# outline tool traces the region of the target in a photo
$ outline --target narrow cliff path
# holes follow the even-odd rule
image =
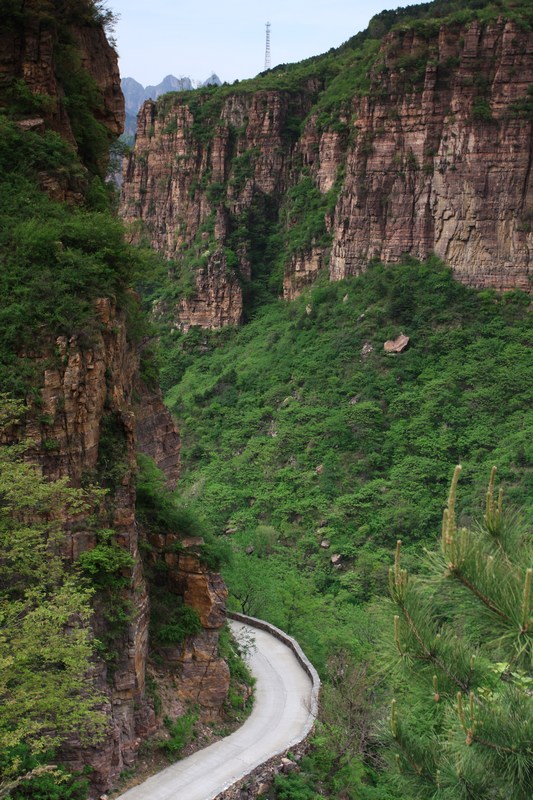
[[[231,629],[238,638],[245,627],[255,639],[255,646],[246,660],[256,680],[255,701],[252,713],[240,729],[224,739],[172,765],[121,795],[117,800],[210,800],[270,758],[283,752],[305,738],[313,724],[318,686],[318,677],[311,666],[304,668],[301,657],[297,658],[291,647],[269,632],[239,621],[230,621]],[[309,676],[314,673],[314,682]]]

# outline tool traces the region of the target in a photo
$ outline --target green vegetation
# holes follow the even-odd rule
[[[95,645],[96,651],[106,662],[110,674],[115,670],[118,659],[118,643],[123,639],[132,615],[131,603],[124,597],[124,590],[129,587],[134,562],[132,556],[117,543],[115,531],[108,529],[101,529],[96,532],[94,548],[80,554],[77,563],[82,575],[87,578],[93,591],[97,597],[98,607],[103,625]]]
[[[33,350],[37,338],[52,349],[52,337],[77,335],[81,347],[90,346],[101,326],[94,313],[94,300],[99,297],[109,297],[128,314],[130,336],[139,338],[148,330],[139,315],[135,300],[128,290],[136,275],[149,269],[149,258],[125,244],[122,226],[107,211],[73,207],[53,201],[43,193],[40,183],[49,175],[66,191],[92,193],[73,149],[52,131],[42,134],[21,131],[16,123],[0,116],[0,216],[2,220],[0,236],[0,257],[2,261],[0,292],[4,299],[0,315],[0,386],[16,394],[24,394],[35,375],[23,353]]]
[[[96,743],[104,733],[105,719],[98,707],[101,697],[86,680],[93,652],[93,636],[90,628],[92,589],[68,568],[63,555],[65,536],[61,522],[65,514],[76,515],[89,511],[98,499],[98,492],[70,489],[66,480],[50,482],[43,479],[37,467],[23,460],[28,443],[0,447],[0,562],[3,568],[0,583],[0,699],[2,710],[0,717],[0,760],[2,765],[0,792],[17,788],[26,773],[38,775],[50,772],[47,754],[75,733],[84,744]],[[2,396],[0,414],[3,433],[15,423],[24,410],[21,405]]]
[[[300,777],[280,778],[278,791],[322,792],[360,798],[412,797],[383,782],[382,745],[376,745],[375,728],[389,689],[379,678],[379,689],[374,689],[377,624],[366,605],[387,591],[389,563],[397,539],[402,538],[405,564],[412,572],[421,570],[420,549],[428,543],[441,518],[440,500],[449,482],[451,465],[461,460],[465,473],[460,501],[460,524],[468,524],[480,514],[479,499],[492,464],[497,462],[509,500],[524,505],[527,518],[532,518],[530,461],[532,428],[529,299],[521,293],[476,292],[457,283],[438,258],[421,264],[412,260],[397,266],[372,265],[363,276],[336,283],[321,280],[294,304],[278,302],[263,306],[246,327],[212,332],[196,330],[166,338],[162,361],[169,406],[177,416],[182,435],[181,503],[232,544],[233,559],[224,569],[233,608],[265,618],[296,636],[326,680],[322,726],[317,733],[317,749]],[[386,355],[382,344],[402,332],[410,337],[410,347],[400,355]],[[346,697],[349,673],[362,691],[351,710],[337,698]],[[339,665],[331,662],[332,653],[343,653],[342,680],[334,690]]]
[[[533,677],[531,670],[533,652],[532,541],[518,514],[506,513],[501,496],[495,497],[493,469],[482,522],[470,528],[458,528],[455,516],[457,468],[445,514],[440,551],[430,551],[420,575],[414,578],[402,567],[398,542],[395,564],[389,577],[394,625],[389,618],[389,657],[397,698],[393,700],[390,721],[390,750],[396,761],[395,779],[402,796],[456,798],[472,797],[528,800],[533,784]]]
[[[151,594],[152,604],[150,622],[150,635],[151,645],[154,649],[181,644],[187,637],[197,635],[202,629],[200,619],[196,610],[189,606],[183,604],[178,596],[161,587],[154,580]]]
[[[336,592],[345,583],[362,600],[384,581],[381,559],[400,535],[407,542],[419,542],[433,529],[440,515],[438,497],[447,483],[450,464],[462,460],[470,483],[464,488],[464,514],[474,514],[484,473],[496,461],[515,501],[529,485],[530,379],[528,299],[514,292],[500,297],[490,292],[477,293],[458,284],[436,258],[424,264],[413,263],[387,268],[377,265],[357,279],[315,286],[306,296],[291,304],[268,305],[246,328],[212,333],[195,331],[187,336],[174,336],[162,363],[183,377],[172,389],[166,386],[169,405],[177,416],[183,434],[182,496],[190,510],[202,516],[219,531],[236,526],[232,541],[248,547],[259,525],[269,525],[277,531],[279,557],[297,541],[302,562],[315,566]],[[360,579],[330,569],[328,554],[318,548],[319,538],[330,539],[331,548],[362,573]],[[382,343],[402,332],[411,336],[411,347],[400,356],[386,356]],[[255,558],[249,558],[246,569],[252,571]]]
[[[179,756],[184,748],[191,740],[193,736],[195,723],[198,721],[198,711],[190,711],[173,721],[169,717],[165,717],[164,722],[170,738],[161,741],[161,749],[175,758]]]
[[[171,534],[179,538],[171,545],[175,552],[181,550],[180,539],[190,537],[204,538],[204,544],[200,546],[201,560],[214,570],[219,568],[230,559],[227,544],[215,536],[210,526],[202,517],[183,505],[168,489],[165,484],[166,478],[150,458],[139,453],[136,500],[136,510],[137,518],[145,531],[151,534]],[[149,563],[154,550],[146,538],[142,543]],[[164,571],[164,565],[157,563],[154,568]]]
[[[493,468],[483,515],[468,528],[459,528],[455,517],[457,468],[444,517],[441,542],[417,558],[415,575],[402,567],[401,542],[397,543],[394,566],[389,571],[390,600],[379,599],[369,611],[375,627],[375,649],[364,662],[353,663],[345,653],[337,653],[328,663],[328,681],[322,689],[320,717],[314,737],[314,750],[301,762],[302,771],[275,779],[276,799],[342,797],[366,800],[425,800],[429,797],[444,800],[529,798],[533,779],[532,623],[531,539],[519,513],[506,510],[501,495],[495,496]],[[391,691],[395,693],[385,714],[385,704]]]
[[[70,775],[65,769],[59,766],[50,771],[49,766],[54,758],[53,752],[37,754],[32,754],[28,745],[20,745],[7,751],[0,752],[0,775],[5,776],[16,759],[18,770],[21,774],[32,774],[31,780],[20,783],[10,791],[9,797],[13,800],[65,800],[86,800],[89,787],[88,777]],[[0,796],[5,797],[1,783],[0,785]]]
[[[251,711],[253,704],[253,688],[256,682],[242,657],[246,655],[247,642],[236,642],[231,634],[227,624],[220,632],[218,649],[219,657],[226,659],[230,672],[230,685],[226,704],[227,710],[233,719],[242,722]]]
[[[288,191],[286,203],[287,215],[290,221],[287,227],[286,240],[286,251],[288,256],[307,251],[313,246],[325,247],[331,243],[331,234],[326,231],[326,215],[333,215],[339,187],[334,187],[331,191],[324,195],[319,192],[310,176],[303,174],[299,182]]]

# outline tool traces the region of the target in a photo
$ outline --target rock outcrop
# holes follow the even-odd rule
[[[42,371],[42,385],[29,410],[24,433],[34,442],[27,457],[41,465],[44,474],[52,479],[68,477],[73,485],[102,482],[110,491],[98,513],[114,533],[114,539],[132,558],[120,600],[128,610],[128,622],[117,631],[109,631],[105,608],[96,595],[94,626],[97,637],[112,642],[114,660],[111,671],[105,659],[95,659],[93,679],[106,699],[103,707],[108,719],[106,740],[93,748],[83,748],[74,738],[62,750],[62,761],[74,771],[91,766],[94,797],[109,788],[124,769],[133,766],[140,742],[158,729],[153,704],[145,692],[151,589],[140,547],[140,537],[147,537],[151,561],[163,561],[168,569],[170,585],[177,605],[184,604],[197,611],[202,629],[178,646],[164,651],[162,665],[173,677],[175,694],[184,709],[189,701],[201,708],[205,719],[219,715],[229,687],[228,665],[218,656],[218,634],[224,623],[227,591],[219,575],[206,569],[194,549],[177,553],[169,546],[183,538],[179,531],[164,537],[139,527],[136,517],[136,453],[139,448],[167,470],[168,483],[174,486],[179,470],[179,435],[157,389],[148,389],[139,377],[139,350],[128,341],[125,319],[106,298],[96,303],[101,332],[94,334],[90,348],[81,345],[78,337],[58,338],[48,350],[42,350],[38,361],[47,367]],[[94,527],[77,519],[67,526],[66,555],[75,562],[82,552],[94,549],[98,541]]]
[[[218,714],[226,697],[229,679],[227,664],[217,657],[218,633],[224,623],[226,591],[221,577],[202,566],[198,556],[169,554],[166,541],[140,529],[136,519],[136,453],[138,448],[155,459],[174,486],[179,469],[179,434],[156,388],[147,389],[139,376],[139,349],[128,341],[126,320],[106,297],[97,302],[98,333],[93,335],[91,346],[82,346],[78,337],[59,338],[40,354],[38,362],[44,364],[41,386],[28,413],[25,434],[34,442],[27,456],[41,465],[44,474],[51,479],[68,477],[73,485],[104,483],[110,492],[100,511],[118,543],[132,558],[120,600],[128,610],[128,622],[118,631],[110,632],[99,596],[95,598],[94,632],[101,639],[112,637],[114,660],[112,671],[105,659],[96,659],[93,678],[105,698],[104,709],[108,719],[106,740],[93,748],[84,748],[73,738],[62,750],[62,761],[74,771],[91,766],[94,797],[111,786],[123,770],[133,766],[140,742],[158,729],[152,702],[146,695],[145,684],[150,616],[150,588],[139,546],[139,536],[149,536],[152,558],[172,562],[172,581],[177,603],[185,603],[197,611],[203,627],[197,635],[188,638],[178,652],[170,654],[166,665],[175,675],[176,697],[189,698],[204,709],[204,717]],[[66,554],[72,561],[98,544],[94,526],[85,525],[78,519],[67,527]],[[178,531],[172,538],[179,542]]]
[[[100,297],[78,331],[69,337],[55,335],[52,324],[41,326],[32,347],[19,354],[34,372],[23,425],[10,433],[10,440],[24,437],[32,442],[26,456],[50,479],[67,478],[72,487],[97,486],[105,488],[90,510],[64,519],[65,555],[72,562],[107,541],[125,553],[112,597],[96,575],[92,627],[105,652],[94,652],[92,674],[87,676],[100,691],[107,722],[105,740],[88,749],[76,735],[63,745],[57,757],[75,772],[91,767],[91,797],[98,797],[114,784],[123,770],[133,765],[141,741],[157,729],[158,721],[145,685],[151,608],[149,571],[141,552],[151,529],[140,525],[136,514],[137,450],[151,456],[166,475],[169,487],[174,487],[179,474],[179,434],[157,387],[143,379],[141,345],[132,334],[124,307],[134,305],[139,299],[131,295],[118,307],[116,299]],[[81,163],[73,170],[82,177],[77,197],[62,193],[59,177],[44,170],[35,176],[38,185],[58,200],[81,200],[92,176],[104,174],[107,160],[107,143],[121,133],[124,115],[116,53],[108,43],[102,25],[102,11],[89,0],[44,3],[30,0],[12,7],[0,34],[0,107],[4,104],[24,132],[41,133],[51,128],[78,148]],[[180,556],[173,588],[176,605],[190,605],[200,617],[201,631],[187,638],[178,659],[171,665],[176,674],[176,695],[191,696],[209,717],[219,712],[228,690],[228,667],[217,655],[218,633],[225,619],[225,588],[220,577],[203,566],[199,557],[190,555],[183,564]],[[80,132],[80,121],[67,98],[77,91],[83,93],[82,110],[89,130]],[[169,555],[152,543],[151,558],[163,562]],[[100,149],[83,140],[84,135],[101,134]],[[23,109],[41,105],[41,116],[25,115]],[[202,676],[190,665],[203,664]]]
[[[32,96],[41,106],[40,113],[47,127],[52,128],[73,144],[77,144],[68,109],[66,83],[79,70],[83,71],[85,81],[91,81],[100,95],[92,110],[96,118],[109,133],[110,138],[121,134],[124,121],[124,101],[120,87],[120,79],[116,52],[107,39],[98,14],[90,0],[64,3],[53,2],[47,10],[39,0],[27,0],[22,6],[17,16],[11,14],[0,32],[0,107],[18,104],[20,116],[24,114],[24,102],[28,102]],[[70,61],[63,64],[67,43],[72,48],[69,54]]]
[[[42,385],[30,408],[25,433],[34,442],[28,457],[41,465],[43,474],[52,479],[66,477],[77,487],[87,482],[107,484],[110,493],[99,512],[113,531],[117,542],[131,557],[131,567],[120,599],[131,611],[127,625],[113,636],[114,667],[111,673],[104,659],[95,660],[94,680],[106,699],[104,709],[108,719],[106,739],[93,749],[83,749],[75,739],[64,747],[62,758],[71,769],[80,770],[88,764],[93,770],[93,783],[96,794],[106,789],[124,768],[131,767],[141,739],[156,729],[153,709],[145,697],[145,671],[148,643],[149,605],[148,590],[139,549],[139,539],[135,511],[136,440],[135,435],[134,390],[139,367],[139,353],[128,342],[124,316],[116,311],[109,299],[98,300],[96,312],[101,326],[90,347],[82,346],[78,337],[58,338],[48,352],[41,352],[40,357],[47,366],[42,372]],[[74,562],[83,551],[93,550],[98,541],[93,526],[78,521],[67,527],[66,554]],[[97,595],[95,599],[95,633],[100,638],[107,636],[107,623]]]
[[[433,251],[450,265],[459,280],[473,286],[528,290],[533,261],[531,219],[533,214],[532,143],[532,113],[519,110],[528,107],[528,89],[533,83],[533,36],[512,22],[498,21],[484,26],[476,20],[464,28],[454,25],[442,28],[431,42],[413,31],[389,34],[382,46],[382,63],[374,70],[373,85],[376,92],[355,102],[355,146],[347,153],[345,179],[335,213],[335,228],[330,271],[334,280],[360,272],[374,257],[389,263],[398,262],[405,252],[422,259]],[[417,69],[423,70],[419,84],[409,89],[409,69]]]
[[[176,324],[184,331],[194,325],[211,328],[240,323],[243,315],[245,290],[261,268],[260,255],[253,252],[247,231],[242,229],[243,220],[251,215],[268,226],[276,219],[283,196],[291,184],[292,155],[295,144],[294,126],[309,113],[320,83],[312,80],[304,91],[294,94],[266,91],[245,95],[230,95],[217,109],[216,117],[205,119],[205,129],[198,123],[201,107],[194,114],[184,97],[168,104],[164,98],[157,103],[147,102],[139,113],[135,151],[128,164],[123,189],[121,215],[131,226],[133,240],[140,237],[148,240],[177,266],[176,277],[186,284],[181,297],[175,304]],[[258,207],[257,197],[267,198],[267,207]]]
[[[394,264],[406,254],[422,259],[434,252],[450,266],[458,279],[472,286],[528,290],[533,261],[533,152],[533,36],[527,28],[503,16],[493,21],[406,26],[390,32],[380,41],[367,72],[366,83],[334,111],[326,103],[328,84],[317,65],[317,77],[306,77],[297,90],[281,88],[200,93],[146,104],[140,112],[135,150],[127,166],[121,212],[136,237],[141,234],[174,263],[170,269],[185,288],[174,309],[176,325],[214,327],[240,322],[256,277],[284,265],[283,295],[291,300],[325,268],[333,281],[362,272],[373,259]],[[303,209],[310,214],[322,211],[323,233],[310,228],[305,237],[294,235]],[[297,190],[310,177],[317,195],[300,201]]]
[[[158,668],[163,669],[172,677],[177,698],[185,709],[193,705],[202,709],[203,719],[211,719],[219,716],[229,688],[230,676],[228,665],[218,654],[219,633],[226,621],[226,608],[227,590],[220,576],[209,571],[201,562],[194,541],[181,540],[176,534],[148,534],[148,541],[157,557],[163,555],[166,571],[166,588],[180,602],[197,611],[201,626],[200,632],[174,645],[158,645],[157,651],[163,664]],[[176,549],[176,545],[184,549]]]
[[[170,489],[175,488],[180,472],[180,452],[181,442],[179,432],[163,401],[159,387],[147,385],[142,379],[137,377],[135,393],[137,398],[134,406],[135,412],[135,428],[138,450],[144,454],[152,458],[157,466],[165,475],[167,479],[167,484]]]

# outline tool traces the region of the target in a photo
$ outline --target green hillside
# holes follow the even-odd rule
[[[165,335],[162,345],[168,404],[179,422],[183,438],[181,497],[219,533],[232,528],[231,541],[238,552],[253,543],[256,553],[245,561],[254,564],[267,548],[312,580],[314,588],[333,597],[344,588],[349,589],[351,602],[368,600],[373,592],[383,590],[390,549],[399,537],[411,545],[433,539],[439,524],[443,502],[455,463],[464,464],[460,511],[466,520],[477,513],[491,465],[496,463],[509,500],[533,510],[530,464],[533,426],[532,398],[531,326],[526,295],[472,291],[455,282],[442,264],[436,260],[387,268],[377,265],[357,279],[316,286],[297,302],[270,305],[243,329]],[[410,337],[409,349],[400,354],[385,354],[382,344],[402,332]],[[336,571],[329,564],[331,553],[343,555],[343,569]],[[275,621],[283,622],[283,610],[274,602]],[[263,595],[255,612],[269,608]],[[320,540],[329,539],[332,548],[324,552]],[[313,641],[302,622],[301,636]]]
[[[516,291],[499,296],[491,291],[473,291],[454,281],[449,270],[436,259],[386,268],[376,263],[361,277],[336,283],[321,282],[296,302],[269,304],[246,327],[215,332],[163,333],[161,344],[162,372],[168,403],[179,422],[183,438],[180,502],[231,547],[232,561],[226,572],[232,607],[268,619],[295,635],[327,680],[332,681],[332,655],[340,652],[378,669],[372,655],[380,638],[367,603],[387,592],[388,572],[397,538],[403,540],[404,563],[417,573],[424,547],[431,547],[439,530],[444,502],[455,463],[464,466],[458,505],[460,524],[470,524],[481,515],[490,467],[496,463],[507,501],[523,508],[530,520],[533,509],[531,467],[533,367],[528,297]],[[401,354],[385,354],[383,344],[402,333],[410,337],[409,347]],[[315,793],[301,795],[286,786],[279,798],[315,797]],[[378,780],[376,797],[386,790]],[[352,774],[360,754],[347,770]],[[383,702],[391,687],[383,687]]]

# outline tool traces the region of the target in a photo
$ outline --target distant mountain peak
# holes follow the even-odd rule
[[[212,73],[201,85],[203,86],[214,85],[220,86],[222,82],[216,73]]]
[[[190,77],[186,76],[177,77],[171,74],[167,75],[159,84],[144,86],[132,77],[122,77],[121,86],[125,98],[126,118],[124,135],[128,141],[133,141],[136,128],[136,116],[143,103],[149,99],[155,100],[163,94],[173,91],[186,91],[210,85],[221,85],[221,79],[214,72],[203,82],[192,81]]]

